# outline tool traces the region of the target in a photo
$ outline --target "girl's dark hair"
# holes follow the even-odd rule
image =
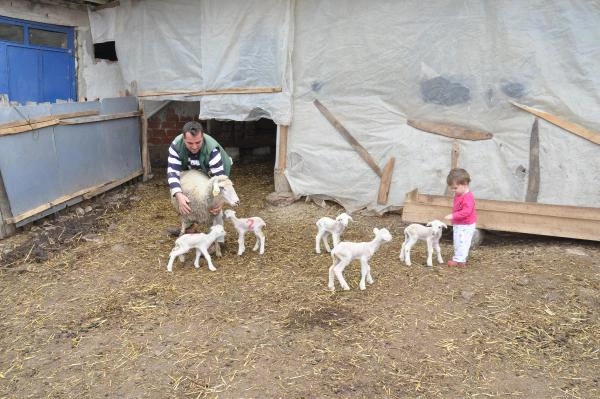
[[[447,183],[449,186],[453,184],[464,184],[468,185],[471,181],[469,173],[464,169],[460,168],[453,168],[449,173],[447,177]]]

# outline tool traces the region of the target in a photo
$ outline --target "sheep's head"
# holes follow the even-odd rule
[[[230,179],[226,176],[222,175],[223,176],[215,176],[211,178],[212,184],[212,194],[214,198],[221,195],[225,203],[231,206],[235,206],[239,205],[239,198],[236,192]]]
[[[224,218],[227,219],[231,218],[236,216],[236,212],[230,209],[228,209],[224,211]]]
[[[427,226],[431,227],[434,232],[434,234],[441,234],[443,228],[447,228],[447,225],[442,222],[438,220],[434,220],[427,223]]]
[[[392,240],[392,237],[390,232],[385,228],[379,229],[374,227],[373,232],[375,235],[377,237],[386,242],[388,242]]]
[[[336,221],[341,221],[341,222],[345,228],[348,225],[349,221],[353,221],[352,217],[350,216],[346,213],[342,213],[336,217]]]

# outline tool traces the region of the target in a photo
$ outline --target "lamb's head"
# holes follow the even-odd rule
[[[433,220],[427,223],[427,227],[431,227],[434,236],[437,236],[442,234],[443,228],[447,228],[447,225],[442,222],[438,220]]]
[[[349,221],[353,221],[352,217],[350,216],[346,213],[342,213],[336,217],[336,221],[340,221],[344,227],[347,227]]]
[[[222,202],[231,206],[235,206],[239,205],[239,198],[233,186],[232,181],[228,177],[224,175],[215,176],[210,179],[210,181],[212,188],[212,193],[213,197],[221,196]]]
[[[231,218],[236,216],[236,212],[230,209],[228,209],[224,211],[224,218],[227,219]]]
[[[383,241],[388,242],[392,240],[392,237],[390,232],[385,228],[379,229],[374,227],[373,232],[377,238]]]
[[[225,237],[226,233],[223,226],[219,224],[218,224],[211,226],[210,233],[208,234],[215,235],[215,240]]]

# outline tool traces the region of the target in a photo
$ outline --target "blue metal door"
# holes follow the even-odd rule
[[[0,94],[7,94],[10,101],[16,101],[23,104],[28,101],[41,102],[54,102],[58,100],[76,100],[73,42],[73,28],[53,25],[42,24],[7,18],[0,16]]]

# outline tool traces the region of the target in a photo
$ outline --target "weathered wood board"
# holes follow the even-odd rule
[[[477,227],[483,229],[561,237],[600,241],[600,208],[553,205],[533,203],[476,199],[476,207],[478,215]],[[406,194],[402,217],[403,222],[414,222],[423,223],[436,219],[441,219],[451,211],[453,198],[444,196],[421,194],[414,190]]]

